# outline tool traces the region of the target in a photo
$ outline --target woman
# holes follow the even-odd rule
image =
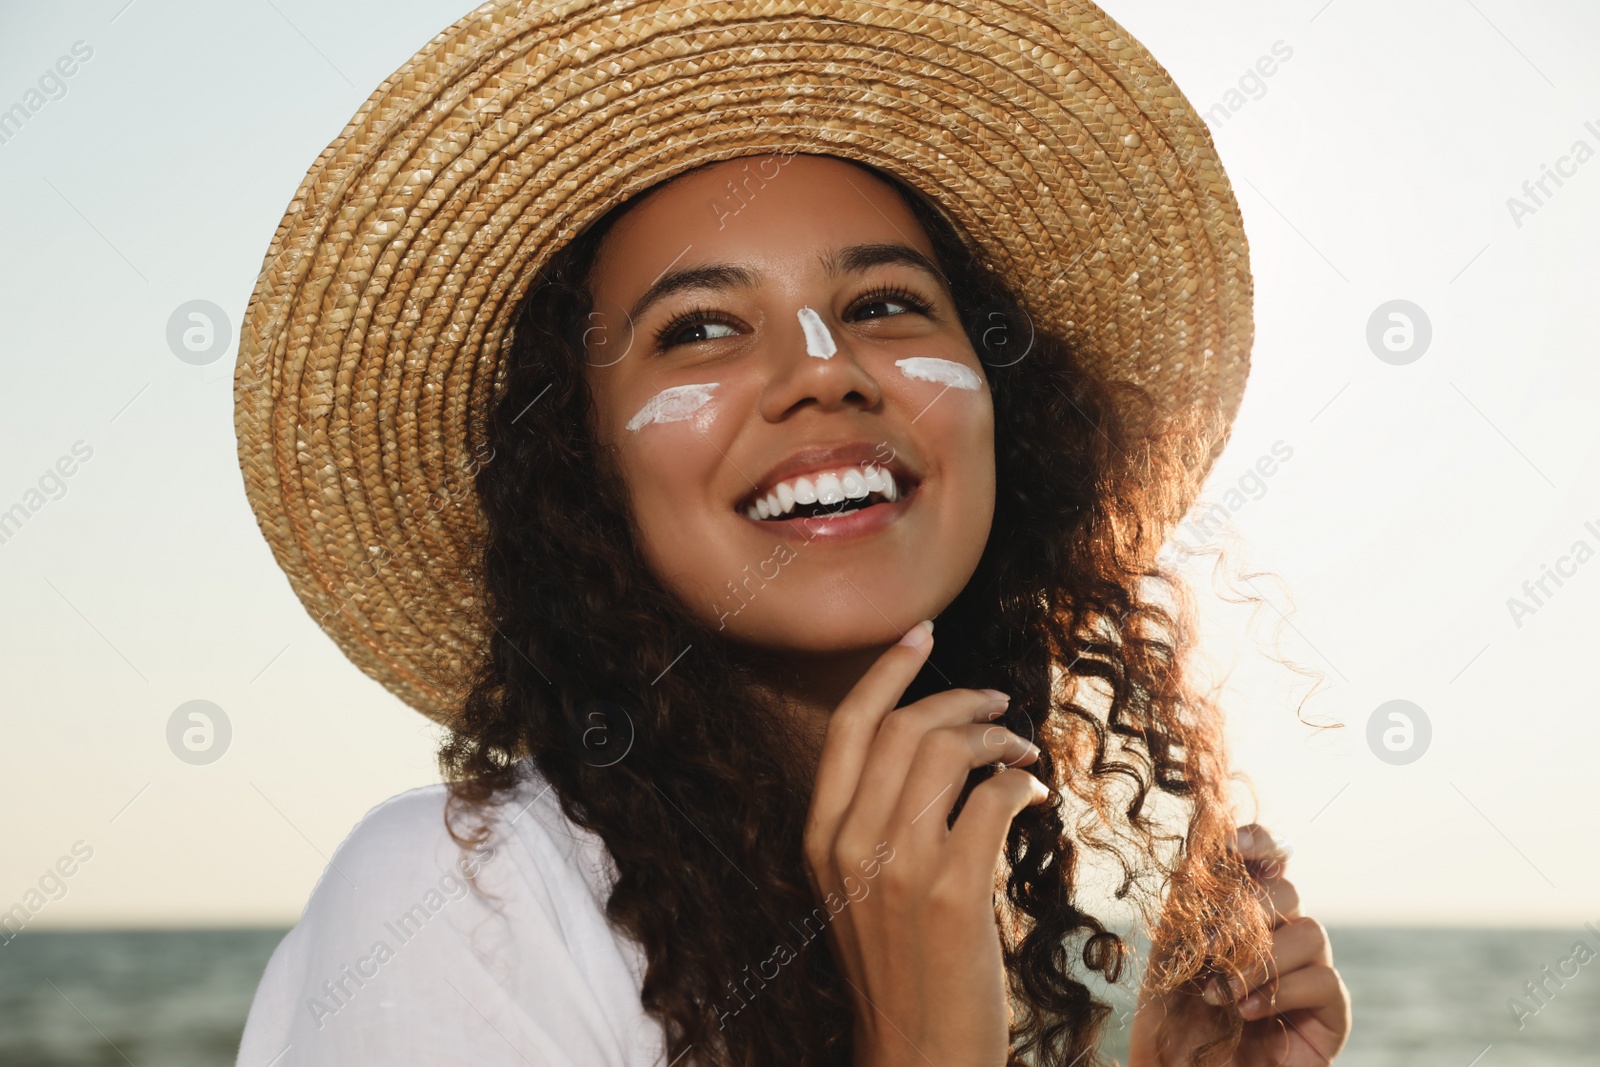
[[[1159,390],[1115,384],[1057,328],[1036,322],[1010,278],[910,183],[842,154],[747,152],[674,172],[572,228],[514,303],[514,330],[476,456],[477,556],[485,655],[461,667],[442,760],[451,786],[409,792],[375,809],[347,838],[264,977],[240,1053],[242,1063],[284,1062],[1050,1064],[1089,1062],[1110,1012],[1090,983],[1123,979],[1130,950],[1093,912],[1083,872],[1096,855],[1121,868],[1118,890],[1161,918],[1133,1032],[1132,1063],[1326,1063],[1344,1045],[1350,1009],[1319,925],[1302,917],[1269,834],[1228,822],[1220,716],[1180,669],[1190,636],[1180,588],[1151,562],[1221,442],[1216,408],[1164,410]],[[406,573],[399,565],[359,575],[379,583]]]

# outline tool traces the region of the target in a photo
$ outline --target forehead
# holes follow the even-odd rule
[[[934,259],[932,242],[894,187],[865,167],[832,156],[768,154],[720,161],[682,174],[649,191],[619,219],[602,242],[596,262],[595,283],[620,295],[622,290],[641,290],[666,268],[717,262],[748,264],[758,270],[779,268],[785,261],[811,269],[821,251],[863,242],[905,243]]]

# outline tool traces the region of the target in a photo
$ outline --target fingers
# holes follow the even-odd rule
[[[924,734],[908,769],[893,815],[892,832],[905,834],[910,842],[934,843],[946,839],[948,819],[971,769],[1000,761],[1009,768],[1031,764],[1039,758],[1039,748],[1002,726],[968,724],[938,728]]]
[[[1236,850],[1258,876],[1273,877],[1281,876],[1294,849],[1289,843],[1272,835],[1270,831],[1255,822],[1237,828],[1230,847]]]
[[[1247,1021],[1293,1011],[1306,1011],[1337,1033],[1348,1031],[1349,994],[1336,970],[1329,965],[1311,964],[1283,976],[1275,996],[1270,996],[1264,991],[1247,996],[1240,1004],[1240,1012]]]
[[[1292,854],[1292,847],[1258,824],[1253,823],[1238,828],[1230,845],[1241,855],[1257,884],[1257,894],[1274,927],[1299,916],[1300,903],[1297,890],[1284,876],[1288,859]]]
[[[864,768],[844,817],[845,823],[862,814],[875,832],[888,825],[905,786],[908,773],[914,763],[926,757],[923,746],[930,735],[946,730],[960,730],[970,727],[975,731],[972,752],[984,751],[979,735],[992,730],[1017,740],[1012,746],[1012,760],[1022,756],[1021,740],[1001,726],[980,726],[992,716],[1004,711],[1009,699],[996,691],[958,689],[939,693],[885,715],[866,755]],[[1005,748],[989,749],[996,753],[979,762],[992,762]]]
[[[814,780],[807,833],[828,842],[855,794],[868,751],[883,719],[891,712],[925,662],[932,645],[932,622],[921,622],[908,631],[900,643],[890,648],[864,673],[830,717]]]
[[[973,880],[967,889],[985,894],[992,892],[996,869],[1013,819],[1028,805],[1043,802],[1053,795],[1048,786],[1026,770],[1012,770],[997,774],[974,788],[949,834],[946,845],[952,868],[967,873]]]
[[[1300,918],[1300,902],[1297,891],[1293,884],[1286,879],[1280,877],[1257,881],[1257,894],[1268,914],[1272,926],[1276,928],[1287,922]]]
[[[1285,923],[1273,931],[1270,958],[1266,967],[1259,967],[1243,975],[1245,991],[1252,994],[1268,984],[1275,975],[1285,976],[1301,968],[1312,965],[1331,966],[1333,961],[1330,942],[1325,929],[1314,918],[1298,917]],[[1212,1003],[1221,1003],[1214,996],[1206,996]],[[1241,991],[1235,986],[1236,993]]]

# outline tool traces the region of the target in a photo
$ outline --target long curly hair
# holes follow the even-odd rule
[[[518,784],[517,761],[530,756],[571,820],[602,839],[618,871],[605,916],[644,950],[643,1008],[664,1026],[668,1059],[717,1067],[851,1064],[852,1005],[824,938],[796,945],[798,924],[819,909],[802,864],[811,768],[796,759],[795,728],[749,658],[677,600],[638,551],[623,479],[595,436],[582,337],[593,305],[586,283],[601,240],[638,198],[620,206],[566,244],[529,286],[515,320],[506,379],[484,429],[493,457],[475,476],[485,524],[481,574],[493,639],[439,755],[455,819],[484,810]],[[1111,863],[1113,895],[1135,905],[1154,930],[1149,979],[1161,989],[1194,991],[1214,974],[1245,971],[1265,954],[1269,933],[1244,865],[1226,846],[1233,829],[1220,709],[1184,669],[1194,632],[1192,594],[1157,553],[1227,431],[1213,415],[1151,420],[1152,399],[1133,384],[1099,380],[1066,340],[1035,328],[1027,309],[934,204],[893,176],[866,168],[898,191],[927,232],[992,387],[998,494],[992,529],[975,575],[939,619],[936,649],[905,701],[948,687],[997,688],[1013,697],[1002,723],[1043,749],[1029,768],[1057,791],[1053,800],[1023,808],[1010,827],[995,901],[1013,1014],[1011,1062],[1055,1067],[1094,1062],[1111,1008],[1084,979],[1121,982],[1133,956],[1129,940],[1089,912],[1083,873],[1090,852]],[[1217,1035],[1193,1061],[1222,1056],[1242,1032],[1237,1011],[1210,1010]],[[984,766],[968,776],[952,821],[974,786],[996,771]],[[759,965],[786,951],[775,976]]]

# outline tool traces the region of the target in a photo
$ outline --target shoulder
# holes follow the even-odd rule
[[[463,851],[450,835],[446,822],[448,786],[435,784],[404,791],[375,805],[355,824],[335,850],[309,898],[302,922],[318,908],[370,909],[405,894],[420,879],[428,882],[462,862],[450,854]]]
[[[457,831],[488,830],[481,844],[463,846],[449,832],[449,788],[441,783],[406,791],[377,804],[360,819],[332,855],[298,922],[277,948],[260,982],[247,1021],[238,1063],[258,1067],[291,1046],[295,1051],[277,1067],[369,1061],[403,1065],[448,1061],[469,1046],[482,1065],[523,1062],[511,1049],[538,1062],[649,1063],[659,1032],[640,1012],[642,964],[634,945],[608,928],[603,912],[613,868],[600,840],[566,818],[552,790],[525,761],[517,787],[499,801],[458,820]]]
[[[352,828],[334,852],[309,898],[300,923],[327,915],[344,920],[372,914],[394,915],[430,895],[458,900],[470,883],[497,892],[511,890],[526,895],[606,896],[611,869],[602,842],[566,819],[554,794],[529,761],[522,762],[517,787],[483,808],[451,810],[449,785],[434,784],[407,790],[376,804]],[[451,833],[452,823],[457,834],[470,835],[481,827],[481,840],[459,840]]]

